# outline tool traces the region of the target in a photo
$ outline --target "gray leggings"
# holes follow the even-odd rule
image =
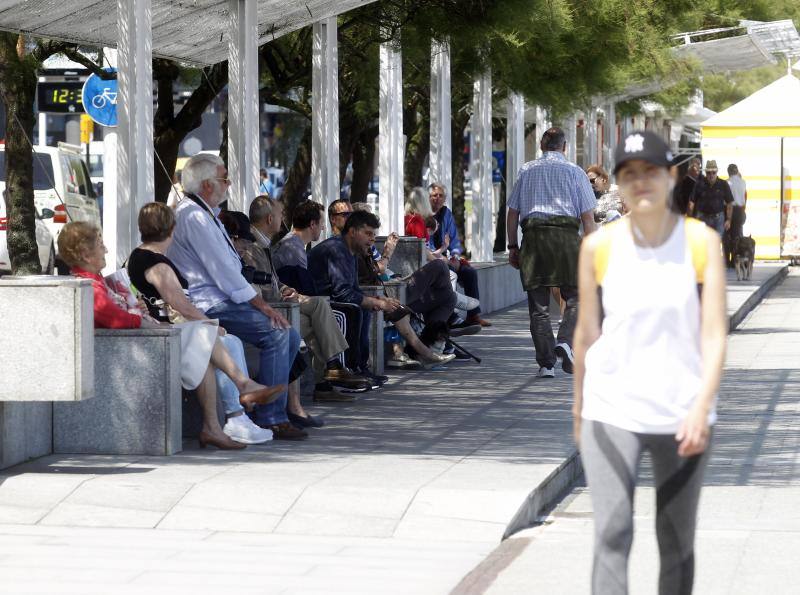
[[[694,541],[696,514],[703,474],[711,448],[691,458],[682,458],[677,453],[678,444],[672,434],[640,434],[595,421],[583,420],[581,435],[581,455],[593,504],[595,528],[595,545],[592,578],[592,593],[596,595],[626,594],[628,590],[627,577],[628,558],[633,538],[633,498],[639,463],[644,449],[651,453],[657,500],[656,529],[660,558],[659,595],[689,595],[692,591],[694,568]]]

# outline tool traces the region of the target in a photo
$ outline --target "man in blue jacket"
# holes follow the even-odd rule
[[[438,223],[438,228],[431,239],[435,251],[441,249],[441,253],[450,257],[448,264],[451,270],[455,272],[466,296],[479,300],[477,273],[462,256],[462,246],[459,238],[455,220],[452,212],[446,205],[446,190],[443,185],[436,182],[429,185],[429,195],[431,208]],[[480,317],[480,308],[478,307],[467,312],[467,318],[463,325],[468,326],[477,324],[484,327],[491,326],[491,323]]]
[[[308,254],[308,269],[314,279],[318,295],[329,295],[332,301],[357,305],[361,307],[360,334],[361,340],[358,347],[358,366],[355,372],[381,382],[385,381],[385,377],[376,376],[368,369],[370,312],[381,310],[388,313],[400,308],[400,302],[392,298],[365,296],[359,287],[358,277],[357,255],[364,255],[374,243],[376,232],[380,226],[379,218],[363,210],[349,214],[340,235],[333,236],[314,247]]]

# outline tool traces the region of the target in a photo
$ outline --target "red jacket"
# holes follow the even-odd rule
[[[94,294],[94,328],[124,329],[141,328],[141,316],[130,313],[118,305],[109,294],[110,289],[101,275],[92,273],[75,266],[71,271],[74,276],[91,280]]]
[[[423,217],[417,213],[410,215],[405,215],[405,236],[414,236],[426,240],[428,239],[428,234]]]

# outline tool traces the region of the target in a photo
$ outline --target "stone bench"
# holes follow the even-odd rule
[[[2,381],[0,385],[0,469],[53,453],[53,401],[73,401],[91,398],[94,394],[94,368],[93,295],[90,280],[50,276],[16,277],[7,276],[0,279],[0,349],[2,360]]]
[[[182,450],[181,426],[180,330],[172,328],[156,329],[96,330],[94,339],[95,397],[88,400],[71,403],[60,402],[53,405],[53,452],[63,454],[172,455]]]

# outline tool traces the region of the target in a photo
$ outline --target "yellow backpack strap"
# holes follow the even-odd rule
[[[696,274],[697,283],[701,285],[704,281],[704,274],[708,258],[707,249],[707,239],[706,224],[696,219],[690,218],[685,218],[686,237]]]
[[[596,232],[597,236],[594,255],[594,264],[596,284],[600,287],[607,271],[609,261],[612,238],[612,232],[619,223],[615,221],[602,227]]]

